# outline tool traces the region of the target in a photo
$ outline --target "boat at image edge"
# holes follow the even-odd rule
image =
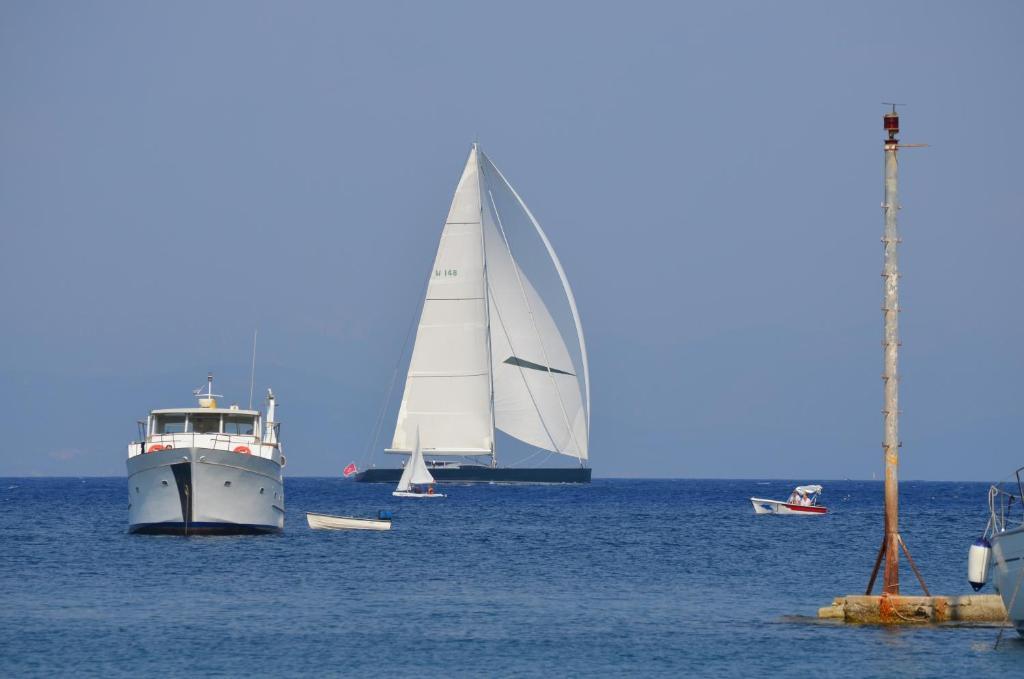
[[[279,430],[275,419],[275,397],[269,389],[266,422],[259,411],[217,407],[210,374],[205,393],[194,391],[199,400],[199,407],[154,410],[149,414],[142,440],[128,445],[129,531],[133,533],[183,535],[277,533],[283,530],[285,513],[282,469],[286,461],[278,438]]]
[[[586,347],[576,303],[562,266],[542,228],[513,188],[476,143],[470,151],[443,228],[418,324],[392,442],[386,453],[412,454],[414,432],[419,429],[427,468],[438,483],[589,483],[590,386]],[[523,243],[528,235],[542,251],[540,274],[548,274],[553,292],[546,299],[510,246],[510,232]],[[496,445],[497,431],[536,450],[535,454],[506,466],[499,465]],[[356,482],[398,483],[403,469],[372,467],[356,473]],[[573,467],[526,467],[525,462],[544,451],[574,460]],[[561,330],[550,309],[560,309]]]
[[[990,487],[988,498],[989,520],[983,535],[970,547],[968,562],[968,580],[977,592],[991,579],[1006,608],[1008,618],[1020,636],[1024,638],[1024,504],[1023,467],[1015,471],[1015,477],[1012,481],[995,484]]]

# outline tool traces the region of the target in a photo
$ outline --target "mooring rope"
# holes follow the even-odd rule
[[[1021,587],[1022,581],[1024,581],[1024,567],[1022,567],[1012,596],[1009,603],[1006,607],[1006,614],[1005,621],[1011,625],[1014,625],[1010,617],[1011,611]],[[1006,624],[1000,628],[994,648],[997,649],[1001,641],[1003,633],[1006,628]]]
[[[903,615],[895,608],[891,611],[899,618],[906,622],[922,624],[927,624],[931,620],[928,618],[909,618]]]

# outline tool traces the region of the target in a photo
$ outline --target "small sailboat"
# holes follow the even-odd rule
[[[419,430],[416,429],[415,444],[411,456],[404,468],[398,484],[392,495],[398,497],[425,498],[444,498],[446,495],[435,492],[434,487],[435,481],[424,461],[420,444]]]
[[[391,529],[391,512],[380,511],[377,519],[357,517],[328,515],[309,512],[306,513],[307,523],[311,529],[340,530],[370,530],[383,531]]]
[[[783,501],[751,497],[750,499],[756,514],[799,515],[806,516],[827,514],[828,509],[817,504],[818,498],[823,489],[820,485],[796,486],[787,501]]]

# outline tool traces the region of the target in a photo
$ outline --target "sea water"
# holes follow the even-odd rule
[[[643,676],[1023,676],[1024,643],[1009,629],[996,649],[997,629],[932,626],[886,628],[817,622],[814,615],[835,596],[863,592],[882,536],[882,484],[874,482],[825,482],[826,517],[754,516],[749,496],[785,499],[794,485],[818,480],[598,480],[587,486],[446,486],[447,500],[393,499],[390,487],[334,479],[288,478],[286,531],[280,536],[198,537],[127,535],[127,484],[124,478],[0,479],[0,676],[333,676],[590,676],[600,674]],[[985,525],[986,484],[905,482],[901,486],[901,531],[933,594],[967,594],[966,552]],[[395,514],[391,532],[314,532],[306,526],[304,511],[373,517],[382,508]],[[905,593],[921,592],[904,560],[900,575]]]

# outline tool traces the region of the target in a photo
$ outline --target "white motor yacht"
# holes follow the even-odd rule
[[[210,373],[205,392],[200,389],[193,393],[199,400],[198,407],[154,410],[149,414],[139,440],[129,444],[127,466],[129,493],[129,531],[134,533],[195,535],[216,534],[273,533],[283,531],[285,510],[282,469],[285,465],[275,414],[276,398],[268,388],[266,419],[258,410],[218,407]]]

